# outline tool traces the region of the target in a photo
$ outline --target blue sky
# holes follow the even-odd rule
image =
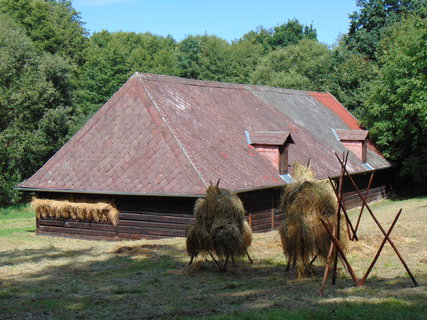
[[[247,32],[261,25],[268,28],[281,24],[296,17],[302,24],[312,24],[317,30],[319,41],[330,45],[335,43],[339,34],[347,33],[349,24],[348,15],[356,10],[355,0],[244,0],[218,0],[212,1],[180,0],[176,1],[168,0],[72,0],[73,7],[81,13],[82,21],[87,22],[85,26],[91,33],[106,30],[113,32],[118,31],[148,32],[164,36],[171,34],[175,40],[180,41],[187,35],[198,35],[206,33],[231,41],[239,38]]]

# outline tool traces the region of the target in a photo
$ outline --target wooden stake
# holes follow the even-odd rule
[[[361,208],[354,231],[352,240],[358,240],[357,236],[357,232],[361,218],[364,208],[364,202],[361,207]],[[365,201],[367,201],[368,196],[373,178],[375,172],[372,172],[370,178],[365,194]]]
[[[355,237],[356,237],[356,240],[358,240],[357,236],[355,236],[355,231],[352,224],[350,219],[349,218],[346,210],[344,206],[343,201],[339,201],[338,204],[341,208],[343,211],[344,216],[346,220],[347,225],[347,229],[349,240],[350,240]],[[335,193],[337,198],[338,198],[338,192],[331,179],[330,177],[329,179],[330,183]],[[350,235],[350,229],[353,234],[353,236]],[[341,200],[343,197],[344,196],[341,196]]]
[[[323,293],[325,286],[326,288],[326,283],[329,273],[331,265],[332,260],[332,256],[334,252],[334,246],[333,241],[331,241],[326,264],[322,281],[322,284],[320,289],[320,293],[323,297]],[[340,210],[340,206],[338,206],[335,215],[335,222],[333,228],[333,234],[337,233],[336,232],[337,224],[338,218],[337,220],[337,215],[339,215]],[[340,189],[341,189],[344,172],[343,168],[341,168],[340,178],[339,181],[340,185]],[[346,164],[347,160],[343,153],[343,160]],[[337,198],[339,204],[340,202],[340,196],[338,193]],[[332,183],[331,179],[330,182]],[[347,155],[348,157],[348,152]]]

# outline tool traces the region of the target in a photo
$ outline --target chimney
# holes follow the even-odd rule
[[[250,132],[246,131],[246,134],[248,142],[251,145],[275,167],[279,175],[284,175],[288,174],[288,154],[289,144],[294,143],[294,142],[289,132],[283,131],[254,131]]]
[[[355,154],[362,163],[367,163],[367,144],[369,137],[369,132],[366,130],[341,129],[340,129],[336,129],[335,132],[340,142],[350,151]]]

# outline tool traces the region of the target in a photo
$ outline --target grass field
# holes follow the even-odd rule
[[[79,240],[35,235],[35,218],[28,206],[0,209],[0,319],[189,319],[194,318],[223,319],[427,319],[427,197],[399,201],[385,200],[371,206],[386,230],[400,207],[404,211],[391,236],[421,286],[414,288],[408,276],[388,243],[364,287],[356,287],[341,268],[336,285],[332,287],[329,280],[323,297],[319,296],[323,267],[315,262],[315,277],[302,280],[291,280],[285,270],[285,261],[281,250],[280,239],[276,231],[255,235],[250,252],[255,261],[252,266],[246,259],[238,260],[236,269],[230,268],[228,273],[219,273],[214,263],[200,260],[188,267],[189,258],[185,254],[185,238],[113,242]],[[383,238],[373,221],[365,210],[359,234],[361,240],[351,244],[348,257],[358,277],[362,277]],[[351,220],[356,220],[358,209],[351,212]]]

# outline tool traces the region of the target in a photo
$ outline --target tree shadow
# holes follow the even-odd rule
[[[340,273],[335,286],[327,285],[326,297],[321,298],[319,294],[323,267],[318,265],[314,267],[315,277],[301,280],[289,280],[289,273],[285,273],[285,262],[268,261],[255,259],[254,264],[250,264],[245,258],[237,259],[235,268],[231,267],[227,273],[220,273],[214,262],[200,258],[188,267],[189,258],[185,256],[183,250],[174,245],[159,245],[154,243],[136,246],[122,246],[102,255],[92,249],[70,250],[51,248],[6,251],[0,254],[0,265],[12,265],[22,268],[28,262],[40,262],[48,256],[49,262],[30,272],[23,272],[18,276],[0,279],[1,284],[0,297],[3,302],[0,306],[0,318],[15,319],[33,318],[58,319],[169,319],[187,317],[198,317],[222,314],[239,314],[245,311],[260,312],[277,309],[293,310],[298,309],[313,310],[322,304],[337,303],[336,299],[349,299],[355,297],[369,301],[374,295],[386,298],[398,297],[403,301],[416,301],[425,299],[425,292],[411,289],[408,279],[403,278],[385,279],[374,279],[364,288],[354,288],[351,279]]]
[[[10,265],[14,265],[22,263],[36,263],[48,259],[53,260],[68,257],[83,255],[90,255],[92,250],[90,249],[68,250],[62,250],[52,246],[48,248],[38,249],[25,249],[19,250],[19,249],[4,251],[0,251],[0,266]]]

